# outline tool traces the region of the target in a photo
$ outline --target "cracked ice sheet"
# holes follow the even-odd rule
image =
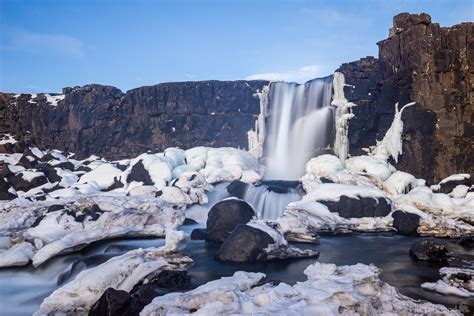
[[[304,272],[308,278],[307,281],[297,283],[293,286],[283,283],[276,285],[268,283],[259,286],[266,274],[261,273],[253,273],[238,271],[231,277],[226,277],[208,283],[188,292],[182,293],[172,293],[156,298],[139,314],[143,316],[178,314],[183,315],[187,314],[200,315],[248,314],[283,315],[293,314],[302,315],[352,315],[357,313],[367,315],[390,314],[412,314],[417,315],[440,313],[455,315],[462,315],[454,310],[450,310],[443,306],[421,301],[416,301],[400,294],[396,289],[379,279],[380,270],[372,265],[357,264],[350,266],[337,266],[333,264],[324,264],[316,262],[306,268]]]
[[[53,292],[49,297],[45,298],[39,309],[34,315],[72,315],[87,315],[89,310],[92,306],[100,297],[107,288],[111,287],[117,290],[131,291],[136,284],[164,270],[186,270],[192,266],[193,262],[191,258],[175,253],[174,245],[168,245],[168,239],[167,243],[164,247],[156,248],[150,248],[134,250],[113,258],[98,266],[81,272],[77,276],[74,280]],[[171,238],[175,242],[175,238]]]

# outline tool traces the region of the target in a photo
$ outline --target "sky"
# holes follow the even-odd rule
[[[417,1],[397,0],[308,1],[302,0],[165,0],[161,1],[141,0],[37,0],[0,0],[0,91],[17,93],[60,92],[63,87],[97,83],[115,86],[125,91],[136,87],[174,81],[264,79],[303,82],[310,79],[329,75],[343,63],[378,54],[377,42],[386,38],[394,15],[403,12],[417,13],[426,12],[432,16],[432,21],[447,26],[474,20],[474,0],[421,0]]]

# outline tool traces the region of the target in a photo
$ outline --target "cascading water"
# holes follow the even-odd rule
[[[308,160],[324,151],[331,143],[331,138],[333,134],[334,118],[334,109],[331,105],[332,91],[332,76],[324,78],[311,80],[304,84],[277,82],[271,84],[269,94],[269,108],[267,136],[264,145],[264,154],[267,159],[267,168],[265,174],[265,179],[292,180],[299,179],[304,173],[305,165]]]
[[[264,146],[264,154],[267,166],[264,178],[268,180],[280,180],[278,181],[268,181],[256,186],[250,186],[245,190],[244,199],[254,207],[259,218],[267,220],[272,220],[282,215],[285,208],[291,202],[301,199],[302,192],[293,185],[288,186],[292,181],[280,181],[284,180],[296,180],[304,174],[306,162],[323,152],[327,147],[332,145],[332,140],[334,132],[334,115],[335,109],[331,105],[333,76],[324,78],[311,80],[304,84],[277,82],[271,83],[268,94],[268,106],[267,131]],[[287,188],[284,190],[280,190],[282,186]]]

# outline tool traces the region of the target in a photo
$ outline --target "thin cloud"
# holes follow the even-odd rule
[[[312,64],[313,65],[308,65],[292,70],[284,72],[273,72],[253,74],[244,78],[247,80],[260,80],[279,81],[300,82],[300,83],[322,76],[322,67],[318,65]]]
[[[55,34],[37,33],[21,31],[9,33],[9,42],[7,42],[6,48],[14,50],[19,50],[37,54],[57,54],[74,58],[82,58],[85,56],[84,45],[79,39],[63,34]]]

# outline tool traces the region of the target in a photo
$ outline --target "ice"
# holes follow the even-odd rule
[[[94,169],[83,175],[81,177],[79,180],[79,183],[95,182],[101,190],[107,189],[109,187],[114,183],[114,178],[121,176],[122,171],[114,166],[113,164],[107,163],[102,163]]]

